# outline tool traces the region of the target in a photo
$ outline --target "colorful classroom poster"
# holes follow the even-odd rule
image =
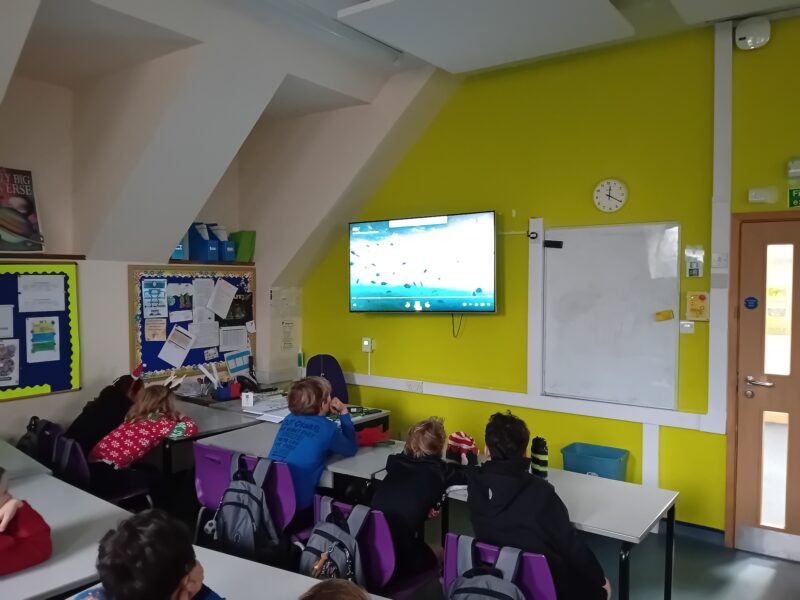
[[[168,317],[167,286],[167,279],[144,279],[141,284],[142,301],[143,317],[146,319],[154,317],[164,318]]]
[[[15,339],[9,339],[7,340],[0,340],[0,387],[17,387],[19,384],[19,341]]]
[[[39,363],[56,361],[60,359],[59,316],[49,316],[47,317],[26,318],[26,335],[27,363]]]

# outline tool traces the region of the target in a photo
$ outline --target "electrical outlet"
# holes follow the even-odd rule
[[[712,253],[712,268],[718,268],[723,269],[728,267],[728,260],[729,258],[727,253]]]
[[[368,337],[362,337],[361,348],[362,352],[369,353],[373,352],[373,342],[372,338]]]

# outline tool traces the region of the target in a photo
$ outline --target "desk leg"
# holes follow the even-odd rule
[[[620,549],[619,566],[619,579],[618,583],[619,589],[618,596],[619,600],[629,600],[630,592],[629,593],[630,583],[630,553],[632,546],[632,544],[628,542],[623,542]]]
[[[444,550],[445,538],[449,530],[449,523],[450,501],[449,497],[445,496],[441,511],[440,517],[441,521],[441,540],[442,548]]]
[[[669,510],[667,514],[667,527],[666,536],[665,559],[665,579],[664,596],[665,600],[671,600],[672,594],[673,575],[674,563],[674,537],[675,515],[675,506],[673,505]]]

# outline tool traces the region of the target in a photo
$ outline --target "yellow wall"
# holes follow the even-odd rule
[[[547,227],[676,220],[682,227],[682,243],[710,247],[710,204],[712,179],[713,95],[713,32],[706,30],[470,77],[459,88],[423,136],[357,217],[363,220],[491,209],[498,211],[498,232],[526,230],[528,217],[543,217]],[[346,227],[342,224],[342,236],[307,280],[304,289],[304,350],[307,357],[322,351],[336,355],[346,371],[367,373],[367,355],[359,351],[362,335],[375,339],[371,374],[514,391],[527,390],[527,238],[517,235],[498,235],[498,315],[465,317],[461,337],[452,338],[450,315],[369,315],[348,313],[346,303],[348,279]],[[561,466],[560,448],[574,440],[624,447],[631,451],[628,480],[642,481],[642,424],[515,408],[535,434],[548,438],[553,466]],[[449,431],[466,430],[483,444],[483,431],[488,415],[507,406],[363,387],[350,387],[355,401],[392,410],[392,429],[398,434],[415,421],[433,414],[444,417]],[[721,507],[706,500],[724,495],[724,456],[716,453],[707,458],[713,471],[721,476],[683,475],[684,466],[667,469],[660,482],[684,493],[678,508],[681,519],[722,528]],[[680,338],[679,405],[683,410],[706,412],[708,329],[700,322],[694,335]],[[599,213],[590,199],[596,183],[607,176],[621,178],[629,187],[629,204],[615,215]],[[702,443],[724,447],[724,437],[695,434]],[[708,289],[707,279],[682,284],[683,289]],[[661,446],[671,450],[674,444],[669,434]]]
[[[772,22],[772,40],[764,48],[750,52],[738,52],[734,53],[733,144],[732,211],[745,212],[788,209],[788,193],[786,172],[788,158],[800,157],[800,111],[797,106],[800,95],[800,79],[797,74],[797,60],[800,55],[800,18]],[[777,204],[747,204],[747,190],[752,187],[773,186],[778,187],[779,193]]]

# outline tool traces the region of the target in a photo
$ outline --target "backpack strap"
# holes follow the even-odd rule
[[[325,522],[332,511],[332,498],[328,496],[323,496],[320,501],[320,508],[319,521]]]
[[[504,580],[508,582],[513,582],[517,574],[520,560],[521,552],[519,549],[508,547],[503,547],[500,551],[497,559],[495,563],[495,568],[501,572]]]
[[[76,442],[69,438],[62,438],[63,446],[63,452],[59,458],[59,462],[58,467],[61,474],[65,473],[67,466],[68,466],[73,447]]]
[[[458,539],[457,556],[457,575],[460,577],[473,568],[474,564],[473,546],[474,538],[466,535],[460,535]]]
[[[354,506],[347,520],[350,535],[356,540],[371,510],[368,506],[360,505]]]
[[[265,458],[259,458],[255,467],[252,472],[254,483],[259,489],[263,489],[264,485],[272,464],[272,460]]]
[[[232,455],[231,459],[230,468],[230,478],[232,481],[239,470],[240,459],[241,460],[244,454],[236,452]]]

